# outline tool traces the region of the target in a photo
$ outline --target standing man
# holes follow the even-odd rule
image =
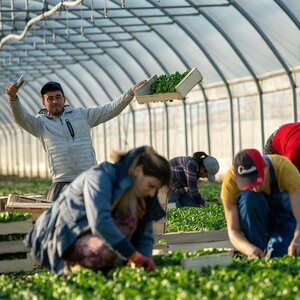
[[[221,198],[223,202],[229,238],[234,248],[248,256],[248,258],[255,258],[264,256],[277,258],[286,254],[300,256],[300,175],[297,169],[287,158],[277,155],[262,156],[257,149],[245,149],[236,154],[233,164],[227,173],[223,181],[221,192]]]
[[[213,157],[208,155],[204,152],[194,152],[193,157],[189,156],[182,156],[176,157],[170,160],[171,170],[172,173],[169,197],[169,203],[175,202],[177,207],[199,207],[205,205],[205,200],[199,192],[198,187],[198,178],[208,178],[208,182],[215,182],[215,175],[219,170],[219,164],[217,160]]]
[[[300,122],[293,122],[295,123],[290,123],[283,125],[269,137],[264,148],[264,154],[278,154],[287,157],[298,169],[300,172]]]
[[[39,139],[48,155],[48,160],[52,182],[47,198],[50,201],[54,201],[58,196],[63,188],[76,178],[81,173],[97,163],[94,150],[92,145],[91,128],[109,120],[120,114],[126,106],[130,103],[134,96],[137,88],[144,84],[146,80],[140,82],[112,102],[93,108],[71,108],[66,105],[66,98],[60,83],[52,81],[45,84],[41,90],[42,102],[45,108],[41,110],[36,116],[30,115],[22,106],[17,94],[24,81],[23,79],[20,83],[11,83],[6,86],[6,90],[9,100],[11,113],[16,123],[21,127]]]

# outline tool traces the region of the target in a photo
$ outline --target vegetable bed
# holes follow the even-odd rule
[[[112,299],[121,300],[134,299],[138,300],[163,299],[192,300],[209,299],[300,299],[300,259],[291,257],[284,257],[277,260],[273,259],[267,260],[261,259],[250,261],[243,257],[234,257],[232,264],[226,267],[203,268],[201,276],[194,270],[182,270],[179,263],[183,257],[197,257],[209,252],[201,250],[196,252],[190,252],[176,251],[171,254],[155,256],[158,269],[153,272],[148,273],[140,269],[134,269],[127,267],[113,269],[106,276],[100,272],[94,272],[86,270],[81,270],[65,278],[56,276],[41,269],[25,273],[0,274],[0,299],[31,300],[46,300],[50,299],[65,300]],[[200,190],[206,200],[214,205],[220,205],[219,200],[220,185],[204,184],[200,186]],[[0,185],[0,194],[5,195],[16,192],[22,194],[27,193],[16,183],[21,181],[25,187],[27,181],[31,183],[30,179],[13,178],[11,182],[16,181],[7,191],[6,184]],[[184,224],[185,229],[201,228],[196,222],[200,209],[196,212],[192,209],[188,212],[191,219],[195,213],[193,225]],[[174,218],[171,223],[171,217],[181,218],[181,216],[169,211],[169,221],[173,230],[183,231]],[[43,192],[32,187],[27,192],[40,194]],[[177,211],[182,213],[182,218],[187,219],[183,214],[189,210],[182,209]],[[218,218],[220,208],[215,207],[214,211],[218,214],[213,217]],[[215,253],[220,250],[213,249],[209,253]],[[49,185],[45,184],[44,192]]]
[[[205,206],[201,208],[188,207],[178,208],[172,208],[167,210],[166,233],[174,232],[187,231],[216,230],[226,229],[226,223],[225,219],[223,206],[219,202],[211,205]]]
[[[141,300],[148,299],[187,299],[191,300],[210,299],[300,299],[299,281],[300,277],[300,260],[292,257],[284,257],[276,260],[272,259],[267,261],[263,259],[248,261],[243,258],[234,258],[234,262],[226,267],[204,268],[200,276],[195,270],[182,270],[179,264],[180,258],[185,255],[179,252],[156,260],[160,267],[155,271],[148,273],[140,269],[133,269],[129,267],[117,268],[109,272],[106,276],[99,272],[81,270],[65,278],[42,271],[29,274],[20,274],[12,276],[0,275],[0,299],[12,299],[35,300],[58,299],[64,300],[73,299],[116,299],[120,300],[131,299]]]
[[[220,193],[221,185],[219,184],[204,183],[200,185],[199,190],[207,202],[206,206],[199,208],[190,207],[176,208],[169,208],[167,211],[166,233],[179,232],[195,231],[212,230],[221,230],[226,228],[226,224],[223,206],[220,200]]]

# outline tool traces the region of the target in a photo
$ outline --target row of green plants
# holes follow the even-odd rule
[[[226,225],[223,207],[219,199],[221,185],[219,184],[204,183],[199,185],[199,191],[208,204],[200,209],[190,207],[175,209],[168,209],[167,212],[166,233],[174,232],[187,231],[212,230],[218,230],[226,228]],[[14,193],[23,195],[30,194],[39,194],[46,195],[50,184],[49,179],[33,178],[2,177],[0,181],[0,195],[7,195],[10,193]]]
[[[277,259],[264,260],[264,258],[248,261],[243,255],[235,255],[232,265],[225,267],[203,268],[200,275],[194,270],[183,270],[180,265],[181,259],[185,257],[196,257],[206,254],[212,254],[225,251],[222,249],[212,249],[193,252],[178,251],[167,254],[155,256],[155,260],[158,267],[155,271],[147,273],[143,270],[127,266],[120,268],[116,268],[104,273],[91,271],[83,269],[64,277],[52,274],[42,269],[37,269],[29,273],[0,274],[0,299],[59,299],[69,300],[108,299],[124,300],[129,299],[143,300],[150,299],[231,299],[300,299],[300,290],[299,286],[300,274],[300,261],[296,258],[287,256]],[[219,217],[223,214],[219,200],[220,185],[203,185],[199,188],[210,190],[210,195],[202,190],[202,194],[210,204],[200,209],[191,208],[187,209],[168,210],[170,224],[182,232],[183,227],[179,226],[180,222],[175,226],[175,220],[187,219],[195,224],[190,227],[186,224],[184,228],[189,230],[193,228],[201,228],[208,223],[208,218],[201,221],[203,224],[198,227],[194,227],[198,219],[202,219],[201,212],[212,207],[214,212],[212,216],[216,224]],[[11,220],[15,219],[14,215],[10,215]],[[193,214],[197,217],[192,222]]]
[[[105,274],[82,269],[65,277],[58,276],[41,270],[26,274],[0,275],[0,299],[25,300],[45,300],[49,299],[66,300],[112,299],[121,300],[134,299],[138,300],[163,299],[187,300],[212,299],[247,299],[251,300],[264,299],[300,299],[300,260],[286,256],[276,260],[272,259],[268,260],[260,259],[249,261],[238,257],[233,259],[233,263],[226,267],[203,268],[200,275],[194,270],[183,270],[178,263],[178,258],[173,263],[171,255],[165,257],[169,261],[153,271],[148,273],[141,269],[135,269],[128,266],[114,269]]]
[[[46,195],[51,184],[51,178],[30,178],[26,177],[22,178],[17,176],[0,176],[0,196],[6,196],[11,193],[23,195],[30,194],[35,194]],[[199,185],[199,189],[201,193],[204,197],[207,202],[219,202],[220,184],[204,183]]]
[[[192,207],[174,208],[167,209],[166,215],[167,213],[166,220],[167,218],[166,227],[166,233],[186,231],[216,230],[226,229],[226,224],[223,206],[220,200],[220,196],[221,184],[203,183],[199,185],[199,191],[206,201],[207,205],[201,208],[202,209]]]
[[[49,188],[51,184],[51,179],[49,178],[32,178],[24,177],[26,178],[21,178],[17,176],[0,176],[0,196],[6,196],[12,193],[14,194],[25,195],[31,195],[36,194],[43,195],[47,195]]]
[[[186,231],[191,231],[214,230],[221,230],[226,228],[226,224],[223,206],[220,202],[212,205],[205,206],[201,208],[188,207],[178,208],[172,208],[167,210],[166,223],[166,233]]]

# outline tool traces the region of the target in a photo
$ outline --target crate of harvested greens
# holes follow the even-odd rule
[[[32,228],[32,217],[30,213],[8,212],[1,212],[0,215],[0,273],[5,273],[25,271],[29,271],[33,269],[33,259],[29,253],[29,249],[25,247],[23,241],[26,235]]]
[[[138,103],[140,104],[152,102],[166,101],[181,100],[185,100],[186,96],[192,89],[195,85],[202,81],[203,77],[196,67],[191,70],[188,70],[182,73],[176,72],[169,76],[165,74],[161,75],[162,76],[153,75],[144,85],[137,89],[136,94],[136,98]]]

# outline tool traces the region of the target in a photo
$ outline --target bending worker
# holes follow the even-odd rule
[[[31,134],[38,138],[42,143],[44,149],[48,155],[48,161],[52,183],[48,193],[47,199],[53,201],[57,198],[62,189],[78,176],[80,173],[97,164],[95,153],[92,145],[91,128],[109,120],[119,115],[132,100],[136,90],[139,86],[143,85],[146,81],[142,81],[127,91],[118,98],[113,101],[97,107],[91,108],[72,108],[66,105],[66,98],[60,83],[52,81],[45,84],[41,89],[42,103],[45,108],[41,110],[37,115],[33,116],[26,112],[19,99],[17,94],[25,80],[23,80],[19,83],[11,83],[7,85],[6,90],[9,100],[11,113],[16,123]]]
[[[61,194],[51,207],[40,216],[25,241],[35,259],[41,263],[46,269],[58,274],[68,273],[76,265],[95,270],[104,270],[129,262],[148,271],[155,270],[155,264],[152,257],[153,241],[152,223],[162,218],[165,214],[159,203],[157,196],[158,190],[165,185],[169,184],[171,174],[168,160],[154,152],[152,148],[144,146],[139,147],[119,156],[118,160],[114,164],[106,162],[93,167],[79,175]]]
[[[233,165],[227,173],[223,181],[221,192],[221,198],[223,202],[229,238],[232,244],[237,250],[251,258],[255,258],[264,256],[277,258],[286,254],[300,256],[300,175],[297,169],[287,158],[277,155],[270,155],[262,156],[257,149],[245,149],[236,154]]]
[[[198,178],[208,178],[208,182],[215,182],[215,175],[219,170],[219,164],[217,160],[213,157],[208,155],[204,152],[195,152],[192,157],[190,156],[182,156],[176,157],[170,160],[171,169],[172,175],[168,203],[176,202],[176,207],[183,207],[187,206],[192,207],[199,207],[205,205],[205,200],[199,192],[198,187]]]
[[[290,123],[283,125],[271,135],[268,139],[264,148],[264,154],[276,154],[284,156],[288,158],[298,169],[300,172],[300,122],[296,122],[294,123]]]

